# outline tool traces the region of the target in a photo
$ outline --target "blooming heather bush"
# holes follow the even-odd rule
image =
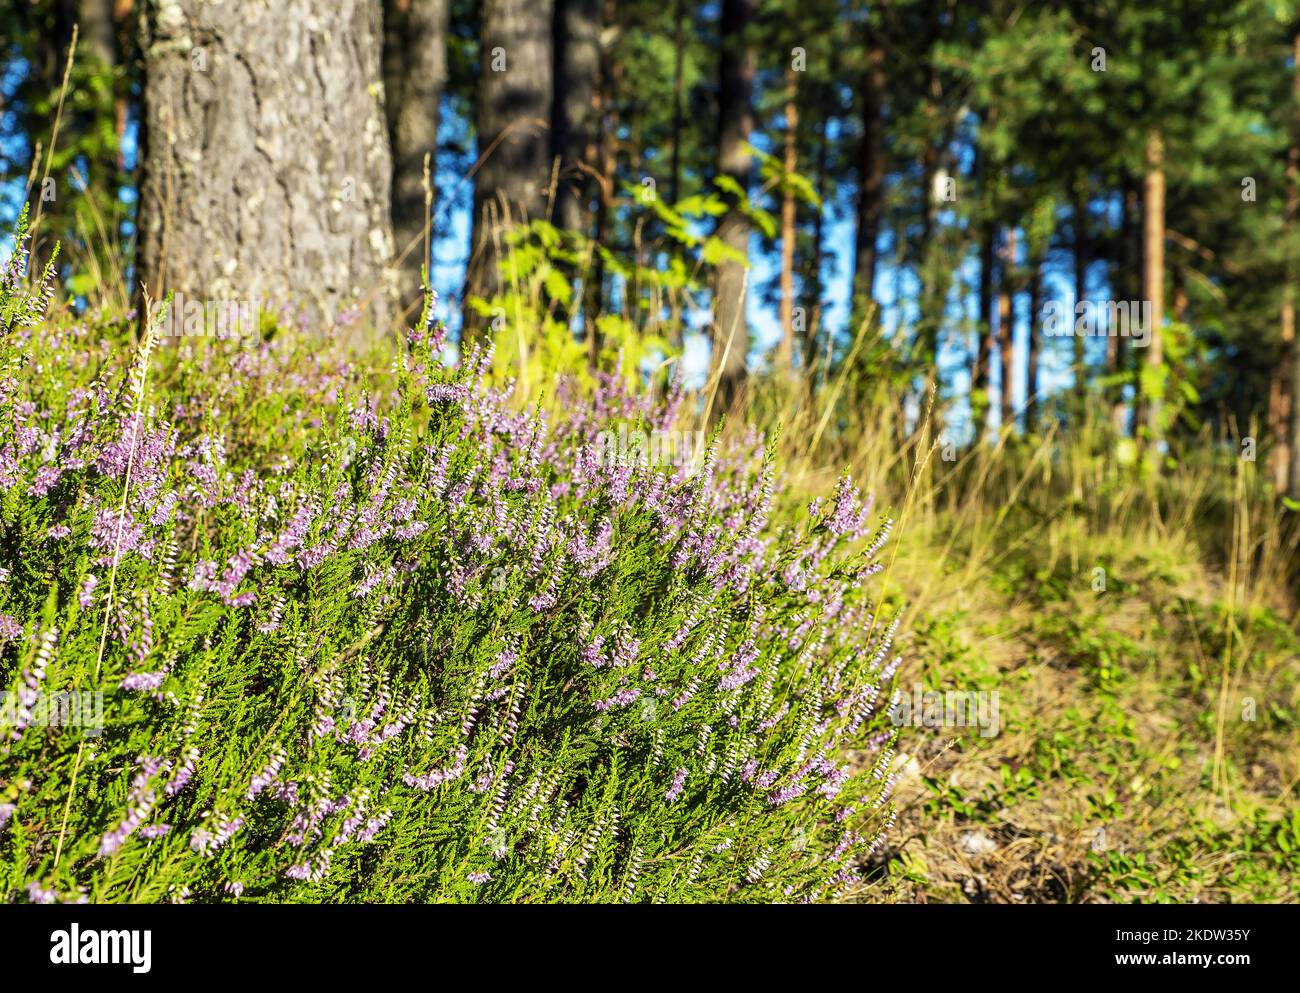
[[[281,340],[245,350],[211,340],[115,347],[104,328],[44,319],[44,290],[29,294],[16,267],[0,288],[0,567],[0,682],[15,703],[0,751],[0,890],[8,900],[165,901],[774,901],[830,899],[847,892],[888,820],[890,736],[882,697],[893,670],[892,630],[860,588],[886,535],[850,483],[785,527],[773,525],[774,468],[758,442],[728,449],[715,442],[696,465],[654,466],[597,458],[599,431],[615,423],[667,430],[681,396],[656,403],[605,380],[594,399],[565,398],[570,415],[549,419],[483,382],[491,353],[472,348],[458,368],[440,363],[441,326],[422,321],[382,380],[313,358]],[[43,696],[102,691],[103,732],[37,724]]]

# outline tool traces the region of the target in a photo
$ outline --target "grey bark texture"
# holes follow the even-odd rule
[[[747,147],[754,123],[753,98],[756,58],[752,43],[747,36],[756,13],[756,0],[723,0],[720,25],[723,42],[719,63],[718,175],[730,177],[747,191],[752,167],[751,157]],[[714,362],[718,383],[719,414],[735,404],[745,381],[749,339],[745,313],[747,290],[747,269],[744,262],[727,259],[717,265],[714,290]],[[749,219],[732,197],[732,204],[717,226],[716,237],[747,259],[751,225]]]
[[[393,313],[392,236],[389,214],[391,167],[380,74],[382,27],[376,0],[222,0],[146,0],[143,7],[141,49],[145,63],[144,128],[146,144],[139,216],[141,275],[154,299],[173,289],[192,299],[236,299],[306,310],[314,327],[327,334],[340,310],[359,305],[377,330],[386,329]]]
[[[500,291],[498,255],[506,229],[545,215],[550,177],[550,131],[553,84],[552,41],[554,0],[486,0],[481,31],[480,73],[476,106],[476,126],[481,163],[475,178],[472,250],[467,273],[467,295],[489,298]],[[469,324],[482,324],[466,311]]]
[[[392,216],[399,275],[399,300],[404,309],[419,305],[421,297],[421,269],[426,261],[426,209],[424,185],[424,157],[430,156],[430,187],[432,192],[436,174],[440,99],[447,82],[447,40],[450,0],[384,0],[384,71],[386,108],[393,163],[392,194]]]

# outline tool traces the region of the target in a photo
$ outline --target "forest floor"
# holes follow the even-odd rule
[[[1300,902],[1300,638],[1285,619],[1295,616],[1288,604],[1228,595],[1233,582],[1183,535],[1150,542],[1134,536],[1073,535],[1071,541],[1034,541],[993,556],[948,542],[944,552],[904,534],[897,574],[903,597],[918,594],[924,603],[908,621],[898,688],[997,693],[998,734],[982,734],[979,727],[904,726],[898,744],[898,818],[862,898],[875,902]]]

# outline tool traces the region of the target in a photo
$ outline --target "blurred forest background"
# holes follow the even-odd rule
[[[933,377],[955,441],[968,442],[988,429],[1108,419],[1117,435],[1176,448],[1203,426],[1253,440],[1277,487],[1300,499],[1300,469],[1290,470],[1300,411],[1291,401],[1300,367],[1294,340],[1300,170],[1300,25],[1293,2],[943,2],[831,0],[639,3],[635,0],[379,0],[338,5],[378,35],[391,154],[363,166],[391,170],[391,215],[407,316],[417,307],[427,221],[432,278],[453,325],[481,326],[498,309],[518,317],[496,255],[513,251],[513,274],[541,278],[527,316],[564,362],[614,344],[631,356],[680,355],[698,376],[712,362],[727,400],[750,374],[791,371],[814,379],[847,362],[892,377],[913,411]],[[7,213],[29,200],[43,213],[42,243],[62,242],[68,284],[80,299],[151,264],[136,230],[151,154],[158,174],[177,135],[150,142],[148,106],[168,96],[170,58],[223,87],[217,29],[173,23],[205,5],[104,0],[18,0],[0,13],[0,168]],[[277,44],[276,24],[312,19],[312,3],[232,4],[256,13],[264,45]],[[1056,300],[1072,326],[1076,300],[1101,303],[1091,334],[1051,334],[1042,312]],[[251,141],[236,118],[222,116],[201,147],[214,160]],[[1109,323],[1111,302],[1150,302],[1149,342]],[[182,114],[222,105],[188,81]],[[204,251],[241,235],[208,222]],[[537,224],[507,246],[499,233],[523,221]],[[75,61],[67,63],[74,25],[80,25]],[[282,261],[300,286],[314,278]],[[329,140],[353,140],[342,123]]]
[[[886,595],[906,602],[913,676],[927,685],[1002,692],[1004,732],[990,740],[921,728],[900,761],[903,830],[880,859],[896,899],[1296,899],[1300,824],[1300,649],[1295,598],[1300,487],[1300,348],[1295,341],[1300,229],[1300,7],[1292,0],[660,0],[12,0],[0,12],[0,207],[8,220],[29,204],[38,264],[58,241],[69,310],[119,316],[174,289],[198,300],[247,296],[291,310],[307,329],[385,331],[394,318],[419,319],[425,265],[455,340],[493,333],[500,375],[519,378],[525,403],[561,373],[617,372],[649,383],[680,369],[704,418],[779,428],[787,494],[826,490],[844,466],[879,492],[903,525]]]

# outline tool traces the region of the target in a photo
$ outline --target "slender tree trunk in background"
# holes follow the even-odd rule
[[[1043,303],[1042,259],[1032,257],[1029,261],[1029,320],[1027,330],[1027,339],[1025,383],[1025,432],[1035,431],[1039,425],[1038,409],[1040,384],[1038,371],[1039,359],[1039,338],[1038,319]]]
[[[405,312],[421,304],[422,266],[431,265],[429,246],[425,244],[427,213],[423,175],[425,155],[430,156],[431,184],[436,180],[437,146],[441,96],[447,82],[447,40],[450,0],[384,0],[384,74],[387,120],[393,160],[392,197],[391,211],[397,256],[402,259],[399,269],[399,302]]]
[[[948,294],[954,269],[943,256],[943,234],[939,214],[942,200],[936,182],[949,165],[952,124],[944,125],[941,119],[943,87],[936,65],[932,62],[927,65],[925,87],[926,96],[923,102],[924,133],[922,159],[923,205],[921,246],[919,250],[918,335],[922,363],[935,368],[936,381],[939,337],[944,321]],[[953,176],[953,170],[945,173]]]
[[[753,91],[757,59],[752,42],[748,37],[757,6],[756,0],[722,0],[720,31],[723,41],[719,63],[719,113],[717,169],[719,176],[728,177],[747,192],[752,165],[748,145],[753,125]],[[718,401],[714,410],[718,415],[734,407],[745,381],[749,336],[746,322],[747,264],[737,259],[723,259],[716,268],[714,291],[714,326],[713,361],[718,380]],[[728,196],[729,208],[717,226],[716,236],[743,259],[747,259],[751,225],[734,196]]]
[[[488,300],[504,292],[499,269],[505,236],[511,228],[545,217],[547,192],[550,180],[550,129],[553,88],[552,38],[553,0],[485,0],[480,41],[480,72],[476,103],[476,127],[481,164],[475,178],[470,259],[467,268],[467,296]],[[466,328],[480,327],[484,323],[467,307]]]
[[[676,203],[681,197],[681,143],[684,126],[684,115],[683,102],[684,96],[685,28],[687,18],[685,0],[675,0],[674,13],[675,36],[674,41],[673,120],[671,161],[670,170],[670,194],[672,203]]]
[[[235,299],[306,305],[315,318],[325,321],[347,305],[364,304],[376,327],[386,329],[392,314],[392,233],[389,212],[391,166],[380,83],[382,32],[379,5],[365,0],[341,0],[325,5],[306,0],[232,0],[219,4],[193,0],[148,0],[143,7],[141,47],[145,69],[143,124],[148,137],[139,208],[141,274],[155,300],[171,289],[195,300]]]
[[[1295,282],[1299,275],[1294,244],[1297,223],[1300,219],[1300,27],[1293,38],[1293,91],[1291,141],[1288,155],[1286,205],[1286,227],[1290,240],[1288,246],[1288,264],[1285,269],[1286,285],[1284,290],[1282,315],[1283,361],[1289,360],[1291,377],[1288,392],[1290,427],[1287,460],[1289,464],[1288,489],[1291,499],[1300,501],[1300,344],[1296,336]],[[1275,437],[1279,442],[1286,434],[1280,431]]]
[[[937,108],[933,99],[933,92],[938,85],[936,70],[932,65],[928,68],[927,91],[932,98],[925,106],[927,136],[922,154],[922,231],[918,263],[918,277],[920,285],[918,291],[919,325],[917,329],[923,364],[935,364],[937,357],[939,316],[935,314],[934,297],[938,295],[935,288],[936,274],[933,270],[936,254],[934,243],[938,222],[935,186],[939,165],[939,149],[932,136],[936,126]]]
[[[135,26],[132,16],[134,9],[134,0],[115,0],[113,13],[117,34],[117,50],[121,52],[133,54],[133,44],[136,37]],[[118,156],[117,168],[121,171],[125,170],[125,162],[123,139],[126,132],[131,102],[129,95],[120,91],[115,99],[115,131],[117,140]]]
[[[1015,227],[1008,227],[1005,231],[1002,249],[1001,276],[998,297],[998,342],[1001,376],[1000,405],[1000,417],[1002,426],[1007,429],[1015,428],[1015,416],[1012,394],[1013,353],[1015,276],[1017,243],[1017,235]]]
[[[979,252],[977,350],[971,374],[971,404],[973,424],[973,441],[978,442],[984,434],[987,414],[990,404],[990,363],[994,333],[994,273],[997,226],[989,216],[981,224]],[[986,203],[983,208],[991,211],[991,205]]]
[[[552,119],[552,157],[561,160],[554,217],[556,225],[563,229],[588,234],[590,222],[591,169],[594,163],[597,127],[597,95],[600,73],[601,0],[557,0],[555,15],[555,94]]]
[[[824,290],[822,276],[823,254],[824,216],[825,208],[814,211],[812,239],[803,278],[805,321],[804,362],[805,377],[810,395],[815,387],[813,376],[817,358],[817,332],[820,325],[821,302]],[[828,120],[823,119],[818,130],[815,170],[815,186],[819,200],[824,206],[827,188],[829,157]]]
[[[1173,320],[1180,323],[1186,323],[1188,315],[1189,299],[1186,288],[1186,280],[1185,271],[1182,266],[1174,266],[1171,281],[1171,315]]]
[[[1163,335],[1165,266],[1164,257],[1165,225],[1165,186],[1163,137],[1154,129],[1148,136],[1145,153],[1146,171],[1143,183],[1143,298],[1150,303],[1151,323],[1150,340],[1144,359],[1156,383],[1164,384],[1160,375],[1163,365]],[[1161,439],[1162,395],[1158,392],[1143,398],[1148,441],[1153,446]]]
[[[83,49],[82,58],[87,56],[110,73],[117,62],[117,39],[115,21],[114,0],[77,0],[77,17]]]
[[[1293,393],[1292,382],[1294,376],[1295,304],[1291,281],[1294,277],[1287,275],[1287,284],[1282,287],[1279,320],[1280,327],[1278,360],[1270,378],[1268,413],[1269,432],[1271,440],[1270,461],[1270,472],[1275,490],[1280,493],[1289,493],[1293,447],[1291,410]]]
[[[1141,296],[1141,261],[1140,230],[1137,222],[1141,215],[1140,195],[1133,179],[1126,175],[1123,187],[1122,219],[1120,226],[1119,268],[1113,279],[1114,292],[1127,301],[1137,301]],[[1127,345],[1127,339],[1121,335],[1111,335],[1108,344],[1108,371],[1117,377],[1128,368],[1130,350]],[[1113,429],[1118,436],[1125,431],[1126,410],[1123,385],[1116,385],[1112,392],[1110,420]]]
[[[39,115],[29,106],[19,130],[30,137],[32,156],[31,185],[24,189],[36,222],[30,237],[29,248],[33,259],[48,259],[60,237],[59,231],[48,223],[42,231],[41,218],[59,213],[60,200],[47,203],[43,198],[42,182],[45,162],[53,136],[53,115]],[[26,70],[32,95],[40,99],[57,100],[77,17],[75,0],[55,0],[49,8],[52,25],[42,32],[40,46]],[[6,103],[9,94],[0,88],[0,109],[7,115],[20,113],[14,105]],[[2,178],[7,181],[12,178],[6,170]],[[56,191],[56,198],[64,195]],[[7,44],[9,39],[0,39]]]
[[[1080,192],[1073,205],[1074,241],[1074,287],[1076,304],[1087,301],[1087,278],[1090,261],[1090,244],[1088,232],[1087,192]],[[1087,394],[1086,338],[1076,332],[1072,338],[1075,376],[1074,389],[1079,417],[1083,419]]]
[[[590,269],[584,288],[584,319],[589,367],[598,368],[601,342],[596,323],[603,308],[604,264],[598,250],[605,245],[612,228],[612,214],[617,162],[619,116],[616,99],[622,81],[623,65],[611,45],[601,48],[600,63],[598,162],[599,183],[594,236],[594,245],[597,250],[592,256]],[[605,0],[602,17],[604,29],[614,26],[616,14],[615,0]]]
[[[782,198],[781,229],[780,317],[782,335],[776,367],[787,373],[793,371],[794,337],[794,263],[797,232],[796,223],[796,204],[793,186],[788,182]],[[785,106],[786,129],[784,145],[784,170],[787,176],[793,176],[797,169],[797,148],[798,108],[796,100],[799,73],[789,68],[786,75],[787,94]]]
[[[81,51],[78,56],[110,80],[114,79],[114,72],[119,60],[114,0],[77,0],[77,15]],[[87,160],[84,167],[87,189],[96,191],[110,203],[117,200],[121,165],[120,139],[114,152],[106,149],[104,155]],[[108,106],[96,104],[89,108],[79,125],[87,131],[94,131],[101,128],[101,115],[108,111]],[[120,103],[115,100],[111,105],[115,113]],[[114,129],[119,140],[122,131]],[[121,89],[111,84],[109,89],[116,90]]]
[[[885,144],[884,113],[886,80],[885,75],[885,47],[882,32],[868,23],[865,45],[867,66],[862,80],[863,130],[858,157],[858,173],[859,185],[856,207],[856,233],[852,298],[855,326],[866,312],[866,305],[871,301],[877,264],[877,246],[884,209],[885,173]]]

